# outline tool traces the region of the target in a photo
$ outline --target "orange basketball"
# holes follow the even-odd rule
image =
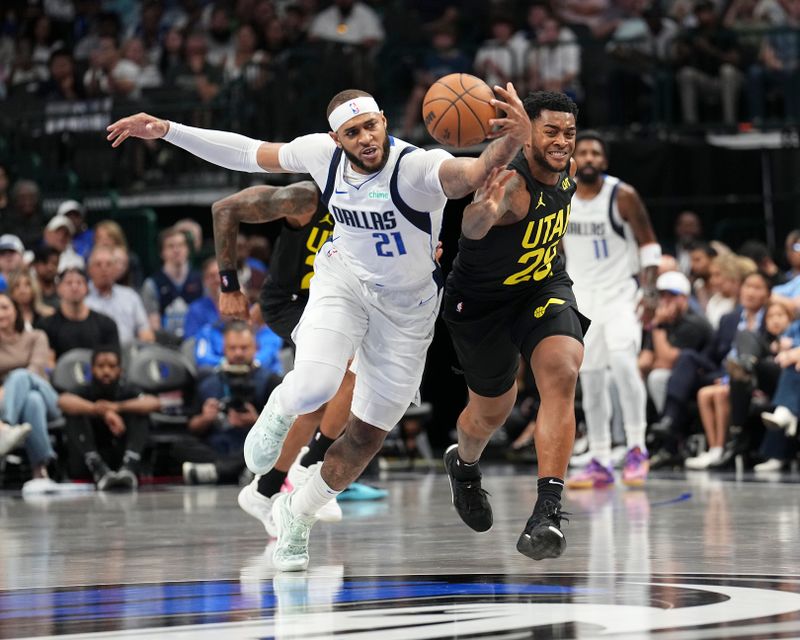
[[[443,77],[434,82],[425,95],[422,107],[423,120],[430,135],[439,143],[456,147],[464,147],[474,145],[483,141],[491,130],[488,120],[496,117],[496,109],[489,102],[495,97],[490,87],[482,80],[472,75],[461,73],[454,73]]]

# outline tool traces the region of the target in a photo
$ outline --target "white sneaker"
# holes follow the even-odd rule
[[[569,466],[574,467],[583,468],[587,466],[592,461],[593,455],[591,451],[586,451],[585,453],[574,455],[570,458]]]
[[[321,462],[316,463],[310,467],[305,467],[300,464],[300,460],[308,451],[309,447],[303,447],[288,471],[287,478],[293,489],[298,489],[304,485],[315,471],[317,467]],[[343,516],[341,508],[335,497],[318,511],[317,515],[322,522],[340,522]]]
[[[781,471],[783,467],[783,461],[776,459],[772,458],[754,466],[753,469],[756,472],[770,472]]]
[[[273,468],[280,454],[286,436],[296,416],[281,415],[274,411],[276,400],[276,393],[273,391],[254,426],[250,430],[247,435],[244,446],[244,456],[247,467],[255,474],[265,474]]]
[[[710,451],[706,451],[696,456],[687,458],[684,462],[685,469],[696,470],[708,469],[708,461],[710,457]]]
[[[19,425],[9,425],[0,421],[0,456],[3,456],[17,448],[24,442],[31,430],[31,425],[28,423],[23,423]]]
[[[28,496],[34,496],[60,493],[60,485],[56,482],[48,477],[43,478],[34,478],[24,483],[22,489],[22,493],[23,497]]]
[[[309,554],[308,550],[310,530],[317,519],[316,515],[312,516],[293,515],[290,506],[291,497],[297,492],[293,491],[288,494],[278,494],[273,506],[273,514],[278,532],[278,539],[273,554],[273,565],[279,571],[305,571],[309,563]]]
[[[238,495],[238,504],[244,511],[261,522],[270,537],[277,537],[278,531],[273,516],[273,508],[275,499],[281,494],[276,494],[270,498],[263,495],[258,492],[258,482],[259,478],[257,475],[253,481],[241,489]]]
[[[780,429],[786,431],[787,436],[792,437],[797,433],[798,417],[785,406],[777,406],[773,412],[762,412],[761,417],[766,427],[772,429]]]
[[[188,485],[201,484],[216,484],[218,480],[218,475],[216,467],[213,463],[200,463],[184,462],[182,465],[182,472],[184,483]]]

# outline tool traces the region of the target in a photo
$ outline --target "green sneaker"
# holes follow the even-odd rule
[[[278,533],[276,546],[273,552],[273,566],[279,571],[303,571],[307,569],[309,562],[309,555],[308,550],[310,530],[319,517],[315,515],[309,516],[299,516],[292,513],[290,506],[290,501],[295,492],[288,494],[280,494],[274,501],[272,511]]]

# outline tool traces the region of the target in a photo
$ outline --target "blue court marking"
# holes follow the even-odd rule
[[[73,622],[107,619],[129,619],[196,614],[207,616],[220,614],[227,620],[232,612],[252,610],[253,602],[241,595],[239,581],[212,581],[197,583],[83,588],[60,590],[26,590],[0,594],[0,620],[28,619],[42,617],[61,622]],[[450,583],[443,581],[345,580],[331,602],[338,603],[464,596],[543,595],[547,596],[582,595],[597,593],[597,589],[590,589],[548,584],[492,583]],[[262,582],[263,593],[258,604],[261,608],[272,609],[278,604],[278,597],[273,590],[271,579]]]

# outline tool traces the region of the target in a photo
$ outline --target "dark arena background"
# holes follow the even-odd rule
[[[796,0],[463,0],[147,0],[2,0],[0,12],[0,638],[383,638],[800,638],[800,512],[797,417],[800,413],[800,2]],[[220,288],[213,234],[212,204],[249,186],[293,184],[308,175],[236,172],[216,167],[163,140],[129,139],[112,149],[106,127],[139,111],[180,123],[276,143],[329,129],[325,109],[336,92],[356,87],[374,95],[395,138],[429,150],[437,146],[422,123],[421,104],[432,81],[451,73],[472,73],[492,86],[512,81],[521,97],[539,89],[568,94],[578,105],[577,133],[591,129],[605,142],[607,171],[637,190],[663,252],[658,274],[686,280],[688,311],[697,321],[672,342],[667,360],[652,334],[663,326],[645,327],[638,367],[647,391],[649,477],[635,488],[623,481],[629,453],[618,385],[610,384],[611,456],[605,476],[585,473],[592,464],[580,384],[575,399],[576,437],[564,495],[566,551],[561,557],[536,562],[516,552],[516,539],[536,500],[538,392],[527,363],[521,361],[516,406],[482,454],[483,483],[494,508],[494,528],[480,535],[466,528],[454,510],[441,455],[456,439],[456,422],[467,401],[467,389],[447,328],[440,318],[427,357],[419,406],[412,405],[354,488],[340,495],[342,521],[315,525],[307,571],[282,574],[271,565],[275,540],[236,501],[253,479],[242,458],[242,441],[271,392],[293,365],[293,350],[264,323],[258,302],[285,221],[241,225],[236,249],[238,278],[251,306],[250,321],[233,329],[247,355],[235,355],[217,305]],[[441,267],[451,272],[469,197],[448,201],[443,215]],[[756,270],[770,288],[753,308],[746,283]],[[746,353],[739,337],[747,331],[764,349]],[[455,156],[477,157],[485,146],[446,149]],[[307,267],[321,245],[310,238]],[[121,380],[103,379],[102,363]]]

